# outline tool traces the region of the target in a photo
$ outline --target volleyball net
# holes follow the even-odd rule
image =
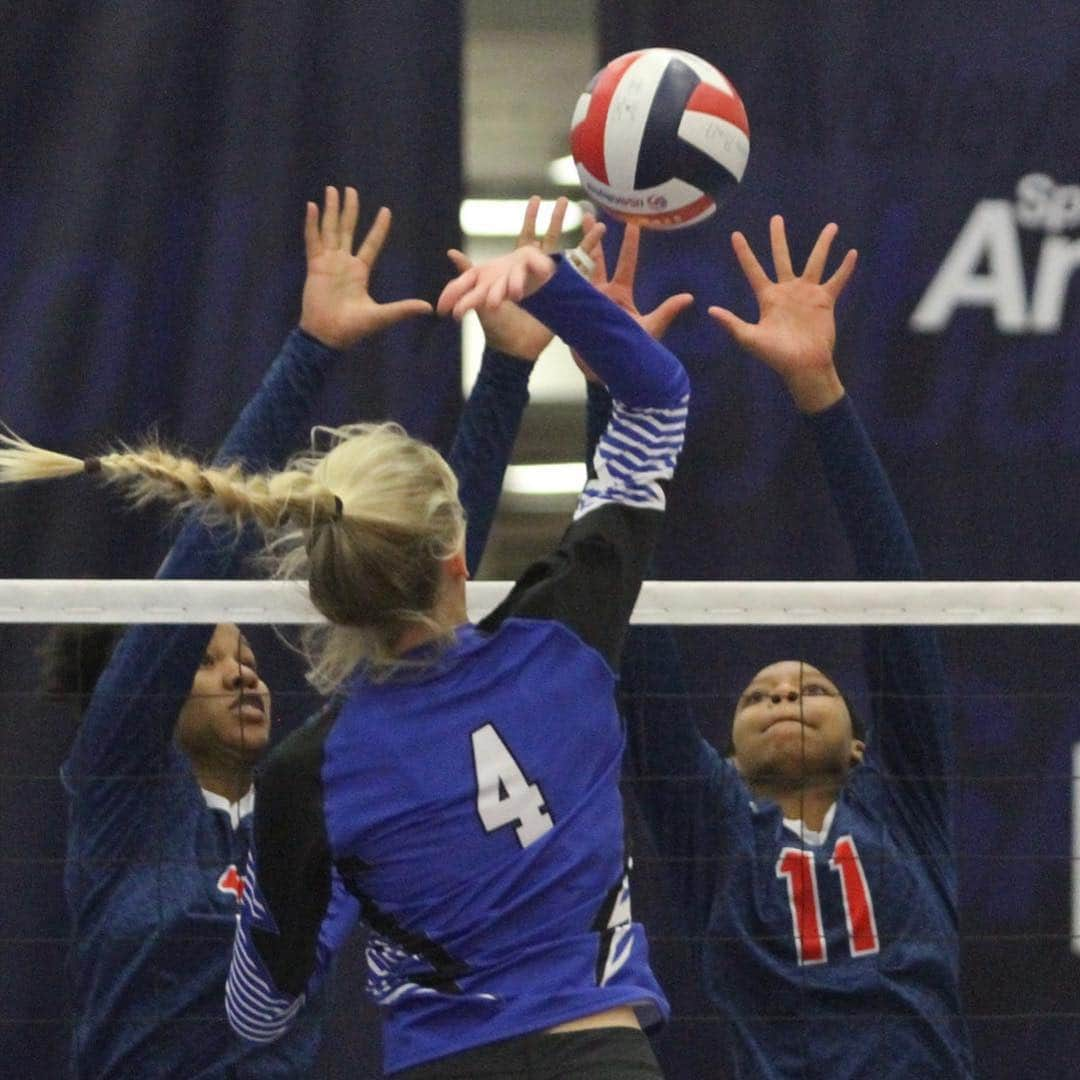
[[[754,672],[779,659],[805,659],[830,676],[870,724],[878,711],[867,669],[867,635],[896,627],[936,627],[948,671],[957,766],[949,782],[960,888],[963,997],[976,1046],[1009,1047],[1021,1075],[1040,1047],[1080,1045],[1080,664],[1080,582],[645,582],[636,609],[625,661],[646,679],[624,671],[623,706],[629,725],[663,718],[671,708],[691,710],[702,734],[723,752],[729,741],[733,703]],[[0,647],[3,651],[0,868],[11,903],[3,913],[0,936],[6,987],[0,994],[0,1034],[30,1023],[71,1030],[76,1021],[66,971],[74,940],[63,901],[68,807],[58,772],[73,738],[89,686],[74,687],[67,698],[41,690],[41,644],[53,628],[66,624],[108,626],[236,623],[241,626],[274,697],[274,741],[302,722],[321,704],[303,679],[303,662],[280,640],[319,620],[302,583],[260,582],[8,580],[0,586]],[[636,801],[647,776],[624,780],[635,859],[634,915],[646,925],[657,973],[672,1001],[675,1015],[657,1045],[671,1075],[725,1076],[728,1032],[725,1019],[707,999],[696,973],[701,942],[685,934],[666,885],[672,859],[653,844]],[[378,1070],[377,1017],[360,1003],[363,958],[358,944],[345,953],[335,978],[328,1040],[358,1068]],[[508,582],[479,582],[468,585],[469,618],[481,619],[511,588]]]
[[[1080,625],[1080,582],[950,581],[888,582],[835,581],[817,582],[775,581],[737,582],[699,581],[646,581],[631,619],[633,624],[745,626],[870,625]],[[226,621],[303,625],[324,621],[309,600],[305,583],[250,580],[215,581],[165,580],[79,580],[9,579],[3,582],[0,598],[0,623],[213,624]],[[467,583],[468,616],[475,621],[488,613],[508,594],[513,582],[485,581]]]

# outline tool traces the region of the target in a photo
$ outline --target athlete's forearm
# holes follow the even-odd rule
[[[466,514],[466,559],[470,573],[475,573],[481,561],[502,488],[505,473],[529,398],[528,385],[532,364],[486,348],[477,381],[464,407],[448,460],[459,481],[459,497]]]

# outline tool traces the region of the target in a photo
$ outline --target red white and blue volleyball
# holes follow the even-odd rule
[[[749,154],[749,126],[743,101],[728,78],[708,62],[688,52],[666,48],[650,48],[625,54],[608,63],[592,80],[577,102],[571,125],[571,150],[586,196],[610,214],[626,222],[657,229],[680,229],[706,220],[732,194],[744,174]]]

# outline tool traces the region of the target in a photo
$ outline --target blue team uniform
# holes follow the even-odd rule
[[[251,839],[250,798],[233,807],[202,792],[186,757],[173,743],[173,727],[213,628],[138,626],[126,632],[93,693],[62,775],[70,799],[65,889],[73,923],[71,970],[74,1020],[73,1074],[80,1078],[263,1078],[307,1076],[313,1065],[325,1003],[319,994],[284,1039],[270,1046],[238,1039],[227,1026],[222,1002],[241,886]],[[312,412],[336,353],[296,329],[224,443],[218,458],[261,468],[282,464],[287,455],[307,445]],[[471,490],[485,496],[500,481],[526,395],[528,365],[489,352],[461,424],[451,463],[458,468],[465,505],[471,509]],[[253,545],[193,523],[184,528],[158,576],[197,579],[235,577]],[[478,546],[490,522],[490,510],[474,508]]]
[[[452,645],[432,655],[422,670],[380,684],[353,675],[340,706],[293,735],[274,752],[258,779],[255,835],[227,992],[228,1015],[237,1032],[256,1042],[273,1042],[301,1020],[333,954],[359,918],[369,927],[367,993],[383,1008],[385,1069],[389,1073],[621,1005],[635,1006],[646,1026],[666,1016],[667,1003],[649,968],[644,932],[632,919],[618,782],[624,749],[623,729],[614,703],[615,673],[624,632],[662,515],[663,491],[682,443],[688,386],[681,364],[560,260],[554,278],[525,304],[608,379],[618,400],[597,456],[598,469],[557,552],[528,569],[506,601],[481,624],[460,628]]]
[[[729,1021],[737,1076],[759,1078],[952,1078],[972,1075],[972,1058],[957,985],[959,944],[955,858],[948,806],[948,778],[954,773],[949,700],[935,633],[925,628],[899,626],[868,629],[864,638],[866,673],[873,709],[865,764],[855,767],[819,835],[784,819],[772,801],[756,802],[732,763],[701,738],[683,703],[671,695],[676,663],[658,664],[658,652],[674,660],[665,632],[645,631],[629,649],[623,676],[630,736],[629,770],[637,796],[668,867],[667,875],[690,936],[696,940],[707,993]],[[862,580],[917,579],[922,575],[911,537],[882,468],[848,398],[808,420]]]

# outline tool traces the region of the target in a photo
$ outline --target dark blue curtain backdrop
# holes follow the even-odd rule
[[[375,296],[435,298],[452,271],[444,251],[459,244],[461,6],[454,0],[340,0],[213,4],[158,0],[115,0],[109,3],[35,2],[3,5],[0,38],[0,419],[31,440],[72,452],[89,452],[110,438],[132,438],[154,425],[165,438],[206,454],[216,446],[298,317],[304,266],[302,228],[305,200],[321,201],[324,184],[358,186],[363,228],[381,203],[394,209],[394,227],[373,281]],[[35,634],[8,630],[0,638],[4,722],[0,727],[0,1075],[60,1077],[67,1047],[61,872],[63,817],[56,775],[74,720],[33,701]],[[86,483],[70,481],[5,494],[0,522],[0,577],[150,576],[167,548],[169,532],[161,518],[131,514]],[[416,320],[360,347],[332,376],[321,417],[326,422],[390,416],[445,448],[460,404],[457,328],[444,320]],[[372,1015],[344,990],[325,1075],[376,1076],[379,1051]],[[280,693],[276,702],[287,723],[302,716],[307,702]],[[274,687],[290,685],[276,659]]]
[[[820,226],[833,219],[842,227],[837,251],[857,246],[861,262],[840,310],[840,371],[881,452],[913,527],[929,576],[944,579],[1076,579],[1080,574],[1076,537],[1080,532],[1080,347],[1080,22],[1074,0],[1001,0],[991,5],[919,0],[904,3],[748,2],[602,3],[603,61],[645,45],[683,48],[709,59],[732,79],[748,106],[751,158],[740,190],[712,223],[689,232],[645,237],[642,305],[687,288],[699,302],[667,338],[691,370],[695,392],[688,443],[673,496],[660,577],[845,579],[853,572],[810,447],[776,378],[728,343],[704,310],[719,302],[752,319],[756,310],[731,251],[728,234],[739,227],[767,259],[769,214],[785,214],[796,258],[805,258]],[[1075,1076],[1080,1033],[1080,958],[1069,949],[1071,747],[1080,741],[1080,709],[1073,684],[1080,648],[1075,630],[949,630],[945,647],[959,701],[956,817],[961,850],[965,993],[983,1077]],[[733,689],[760,665],[782,656],[822,657],[843,681],[859,682],[852,633],[712,632],[685,636],[693,681],[703,693]],[[689,1019],[673,1025],[660,1043],[671,1076],[715,1076],[724,1032],[683,977],[688,957],[674,944],[657,941],[663,976]],[[663,905],[648,892],[640,913],[657,932],[669,927]],[[727,714],[720,709],[713,734],[724,738]]]
[[[764,2],[653,4],[601,3],[602,59],[648,44],[682,47],[706,56],[733,79],[748,106],[752,147],[744,184],[712,225],[645,240],[642,304],[689,287],[699,304],[669,335],[695,380],[692,428],[660,561],[661,576],[680,578],[846,578],[853,572],[811,452],[775,379],[729,345],[703,312],[712,301],[754,314],[726,236],[738,226],[764,251],[769,213],[786,214],[795,252],[805,254],[821,224],[835,219],[862,262],[840,312],[842,374],[880,448],[933,578],[1076,579],[1080,303],[1072,269],[1079,263],[1080,30],[1073,0],[827,4]],[[449,273],[443,251],[458,241],[460,34],[458,3],[325,2],[212,5],[121,0],[108,4],[6,4],[0,28],[0,418],[30,438],[79,452],[156,425],[165,437],[204,452],[214,448],[299,312],[302,206],[329,182],[360,187],[365,222],[381,202],[395,209],[395,226],[374,284],[377,295],[434,297]],[[1080,961],[1069,951],[1070,751],[1080,739],[1080,631],[982,629],[945,635],[957,695],[961,770],[956,802],[963,893],[964,985],[984,1077],[1073,1076],[1080,1037]],[[61,874],[64,823],[55,774],[74,720],[35,699],[34,634],[10,629],[0,636],[0,1074],[61,1076],[67,1040]],[[130,514],[80,480],[4,495],[0,526],[0,576],[148,576],[165,550],[170,532],[159,518]],[[326,392],[326,420],[391,415],[445,447],[458,409],[457,331],[436,321],[414,322],[360,348]],[[638,912],[650,926],[661,975],[681,1016],[657,1042],[670,1077],[723,1077],[724,1030],[698,994],[650,852],[641,848]],[[712,631],[682,635],[695,688],[709,703],[777,656],[812,655],[860,695],[854,632]],[[343,978],[323,1070],[326,1076],[377,1076],[374,1021]],[[277,694],[287,725],[304,714],[309,699]],[[724,738],[725,707],[710,706],[717,739]]]

